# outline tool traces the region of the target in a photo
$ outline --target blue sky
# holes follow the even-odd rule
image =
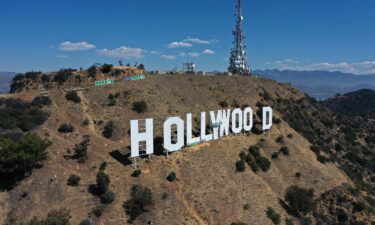
[[[147,68],[154,70],[169,70],[177,65],[180,69],[182,62],[186,61],[186,55],[190,53],[199,70],[226,70],[232,40],[231,31],[234,26],[235,0],[125,0],[117,1],[111,0],[103,1],[95,0],[65,1],[27,0],[0,0],[0,71],[13,71],[20,72],[31,70],[53,71],[63,67],[84,68],[96,63],[109,63],[116,64],[120,57],[125,62],[133,63],[137,62],[145,64]],[[245,29],[247,48],[250,66],[254,69],[271,68],[309,70],[321,69],[326,70],[338,70],[360,74],[375,73],[375,0],[244,0]]]

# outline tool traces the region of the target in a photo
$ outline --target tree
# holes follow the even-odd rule
[[[127,215],[129,215],[129,221],[131,222],[135,220],[138,216],[145,212],[147,207],[153,204],[153,202],[152,193],[150,189],[141,185],[135,185],[130,189],[130,194],[131,198],[128,200],[124,202],[123,207]]]
[[[109,188],[110,180],[109,176],[103,171],[99,171],[97,174],[96,179],[96,183],[98,194],[103,194],[107,192]]]
[[[62,123],[58,129],[58,132],[63,133],[70,133],[74,131],[74,127],[70,124],[63,123],[63,125]]]
[[[255,158],[256,164],[265,172],[266,172],[270,169],[271,163],[268,159],[262,156],[259,156]]]
[[[37,96],[39,97],[35,97],[32,102],[32,105],[35,106],[39,107],[51,105],[52,101],[49,96]]]
[[[245,164],[243,160],[240,160],[236,162],[236,169],[238,172],[242,172],[245,171],[246,167],[245,168]]]
[[[276,225],[280,224],[281,220],[281,218],[279,214],[271,207],[268,207],[266,213],[268,218]]]
[[[102,73],[107,74],[112,71],[113,65],[111,64],[103,64],[100,69]]]
[[[61,85],[65,83],[73,73],[73,70],[71,69],[62,69],[57,72],[57,74],[53,77],[54,81],[58,82],[59,85]]]
[[[167,177],[167,180],[170,182],[172,182],[177,179],[176,174],[173,170]]]
[[[102,195],[101,198],[101,203],[105,204],[109,204],[113,202],[115,200],[116,194],[114,192],[108,191]]]
[[[65,96],[67,100],[72,101],[76,103],[80,103],[81,102],[81,98],[78,95],[76,91],[70,91],[65,95],[67,96]]]
[[[222,108],[227,108],[229,106],[229,102],[228,104],[227,100],[223,99],[225,100],[220,101],[219,104]]]
[[[109,139],[110,138],[112,137],[114,129],[114,122],[112,121],[108,121],[104,127],[103,132],[103,136]]]
[[[285,195],[285,199],[288,203],[290,207],[293,211],[303,213],[307,213],[312,211],[314,207],[314,199],[313,201],[314,194],[314,190],[312,189],[307,189],[301,188],[296,185],[293,185],[289,187],[288,188]]]
[[[87,160],[88,156],[87,152],[89,144],[90,144],[90,137],[88,136],[84,136],[83,139],[84,140],[80,143],[75,145],[74,150],[75,153],[73,157],[76,159],[78,159],[78,162],[83,163]]]
[[[4,181],[0,186],[6,186],[11,185],[16,181],[20,179],[29,172],[33,169],[40,167],[42,161],[47,158],[47,154],[46,150],[52,143],[46,139],[42,139],[36,134],[29,134],[24,135],[19,141],[14,141],[8,138],[0,138],[0,180]]]
[[[81,179],[79,176],[72,174],[71,174],[68,179],[67,184],[70,186],[75,186],[79,185],[79,183]]]
[[[7,129],[12,130],[10,129],[20,128],[23,132],[29,131],[44,123],[48,118],[49,114],[45,112],[38,107],[33,105],[28,102],[23,101],[19,99],[7,98],[9,99],[0,99],[0,128]]]
[[[133,106],[133,111],[140,113],[142,113],[146,112],[148,107],[147,103],[143,100],[135,102],[134,102],[132,106]]]
[[[145,70],[145,68],[144,64],[139,64],[137,68],[140,70]]]
[[[131,176],[135,177],[139,177],[141,175],[142,171],[139,169],[135,169],[137,170],[134,170]]]
[[[25,224],[30,225],[70,225],[70,221],[71,217],[69,211],[65,209],[61,209],[59,210],[53,210],[48,213],[47,217],[43,220],[39,220],[35,217],[30,221]]]
[[[280,152],[284,155],[286,156],[289,155],[289,148],[285,146],[284,146],[280,148]]]

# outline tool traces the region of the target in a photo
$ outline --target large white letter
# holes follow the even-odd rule
[[[230,111],[232,110],[228,109],[226,110],[222,110],[222,123],[220,127],[220,137],[227,136],[229,135],[229,121]]]
[[[266,130],[267,130],[271,128],[272,126],[273,121],[272,120],[273,116],[273,112],[272,108],[268,107],[263,107],[263,115],[262,122],[263,128],[261,129]]]
[[[172,152],[180,150],[184,145],[184,122],[181,118],[177,117],[172,117],[167,119],[164,123],[164,148],[170,152]],[[172,125],[176,125],[177,127],[177,140],[175,144],[174,143],[173,144],[171,139],[172,135],[172,131],[171,129]]]
[[[186,115],[186,127],[187,125],[186,131],[187,135],[186,133],[187,139],[187,145],[191,145],[195,143],[198,143],[200,140],[200,138],[198,137],[193,138],[192,131],[192,115],[193,114],[189,113],[187,114]]]
[[[219,127],[221,126],[222,120],[222,111],[218,109],[217,114],[215,118],[215,111],[210,111],[211,125],[213,129],[213,140],[217,140],[219,135]]]
[[[232,132],[236,134],[240,133],[242,130],[242,110],[238,108],[232,111],[232,116],[231,114],[232,120]],[[238,118],[238,126],[237,123],[237,116]]]
[[[205,112],[201,112],[201,128],[200,126],[201,132],[200,132],[201,137],[201,141],[203,142],[207,141],[211,141],[212,140],[212,136],[214,135],[210,134],[207,134],[206,136],[206,114]]]
[[[249,107],[248,107],[244,109],[243,114],[243,127],[245,131],[251,131],[251,130],[253,126],[253,112],[251,108]]]
[[[139,133],[138,120],[131,120],[130,124],[131,126],[131,157],[138,157],[139,155],[139,142],[144,141],[146,142],[146,154],[152,154],[154,151],[153,146],[154,148],[153,141],[153,119],[151,118],[145,120],[145,132],[143,133]]]

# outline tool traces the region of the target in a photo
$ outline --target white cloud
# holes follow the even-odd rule
[[[149,53],[152,55],[157,55],[161,54],[159,51],[155,50],[154,50]]]
[[[192,44],[184,42],[173,42],[169,44],[168,47],[168,48],[172,48],[185,47],[192,47]]]
[[[216,42],[218,42],[218,40],[214,39],[208,40],[204,40],[197,38],[190,37],[186,37],[183,41],[185,42],[189,42],[199,44],[210,44]]]
[[[98,50],[98,53],[101,55],[114,58],[141,58],[145,56],[142,54],[148,52],[144,50],[139,48],[132,48],[124,46],[118,48],[109,50],[110,49],[106,49]]]
[[[66,55],[56,55],[57,58],[68,58],[68,56]]]
[[[161,58],[168,60],[175,60],[176,58],[176,56],[174,55],[162,55]]]
[[[316,63],[304,65],[296,66],[296,63],[293,62],[287,63],[288,62],[278,65],[277,68],[282,69],[298,70],[300,71],[304,70],[305,71],[310,71],[321,70],[334,72],[332,71],[338,71],[346,73],[361,74],[375,74],[375,61],[361,61],[363,62],[358,62],[350,63],[346,62],[332,63],[326,62],[320,63]]]
[[[186,53],[180,53],[179,56],[182,57],[186,56]]]
[[[214,55],[215,53],[213,50],[207,49],[203,51],[202,54],[209,55]]]
[[[201,54],[197,53],[193,52],[195,53],[188,53],[189,56],[195,58],[199,57],[200,55]]]
[[[87,41],[78,42],[74,43],[69,41],[68,41],[61,43],[59,46],[59,50],[64,51],[82,51],[92,49],[96,48],[95,47],[95,45],[85,42]]]

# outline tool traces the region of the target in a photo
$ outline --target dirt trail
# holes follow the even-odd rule
[[[82,93],[82,91],[77,91],[78,96],[82,99],[81,103],[82,109],[85,114],[86,117],[89,121],[88,129],[94,133],[96,134],[96,131],[92,116],[91,115],[90,110],[88,106],[89,104],[86,99]]]
[[[177,192],[180,199],[185,208],[186,208],[192,217],[197,221],[199,225],[208,225],[208,223],[202,219],[198,212],[194,209],[194,208],[188,201],[185,196],[184,188],[182,187],[185,186],[181,183],[178,185],[178,189]],[[182,181],[178,181],[180,182]]]

